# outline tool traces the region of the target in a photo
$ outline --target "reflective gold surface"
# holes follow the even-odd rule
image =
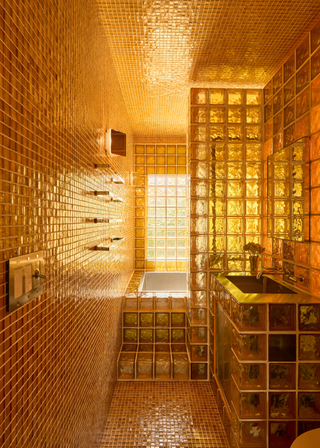
[[[97,0],[127,108],[136,135],[141,136],[161,135],[166,136],[184,136],[187,128],[186,122],[188,89],[192,86],[233,87],[228,99],[228,105],[239,105],[239,92],[237,88],[260,88],[264,86],[293,46],[305,36],[305,32],[309,29],[320,11],[318,0],[279,2],[268,3],[262,0],[253,3],[246,0],[232,2],[225,0],[218,1],[164,0],[133,0],[129,2],[114,0]],[[210,95],[211,104],[219,105],[223,103],[222,94],[218,89],[213,89]],[[254,105],[257,98],[253,94],[246,105]],[[205,94],[199,92],[199,104],[205,102]],[[302,67],[299,85],[304,82],[305,73]],[[277,87],[281,86],[281,72]]]
[[[268,275],[266,276],[286,287],[290,286],[288,287],[298,294],[262,294],[244,293],[225,277],[225,275],[232,275],[232,272],[225,271],[224,273],[210,274],[215,276],[218,280],[231,294],[240,304],[253,303],[313,303],[319,304],[319,300],[312,296],[306,293],[299,290],[290,284],[287,283],[272,275]],[[250,276],[249,272],[247,275],[245,276]]]

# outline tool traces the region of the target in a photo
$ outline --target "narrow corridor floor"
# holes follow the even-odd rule
[[[209,383],[199,382],[119,382],[116,386],[109,414],[101,448],[190,448],[228,448],[229,446],[214,397]]]

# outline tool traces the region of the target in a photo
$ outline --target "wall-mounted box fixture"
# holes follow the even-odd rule
[[[36,253],[20,256],[9,260],[9,286],[8,309],[9,312],[14,311],[38,296],[43,292],[43,280],[47,277],[43,275],[44,269],[43,250]]]
[[[106,133],[106,146],[107,154],[110,156],[126,156],[126,134],[120,132],[113,129],[108,129]]]

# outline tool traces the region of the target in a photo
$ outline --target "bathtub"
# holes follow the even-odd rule
[[[157,272],[146,272],[141,278],[141,279],[138,291],[141,292],[156,292],[160,291],[179,292],[185,292],[187,289],[187,273],[182,272],[177,273]]]

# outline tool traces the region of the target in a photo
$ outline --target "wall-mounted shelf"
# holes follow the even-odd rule
[[[94,191],[94,195],[102,197],[103,196],[107,196],[108,198],[107,202],[117,202],[122,203],[124,202],[122,198],[118,197],[114,197],[110,195],[110,191]]]
[[[96,223],[121,223],[125,221],[123,219],[109,218],[94,218],[93,222]]]
[[[120,244],[124,242],[125,238],[123,237],[114,237],[109,239],[110,242],[106,245],[104,243],[98,244],[100,245],[95,246],[95,250],[102,251],[109,251],[111,250]]]

